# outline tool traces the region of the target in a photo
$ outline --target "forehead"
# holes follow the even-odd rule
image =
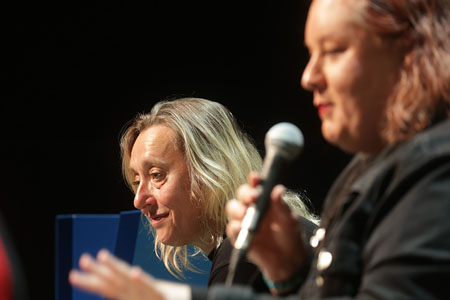
[[[133,167],[133,165],[138,164],[140,160],[145,159],[166,160],[175,156],[183,156],[177,142],[177,135],[175,131],[166,125],[157,124],[159,125],[154,125],[142,131],[137,138],[132,148],[131,155],[130,167]]]
[[[361,26],[363,23],[360,12],[361,12],[365,4],[365,0],[314,0],[311,5],[308,14],[305,30],[305,38],[306,42],[316,41],[330,37],[336,37],[336,35],[347,33],[347,29],[357,25]]]

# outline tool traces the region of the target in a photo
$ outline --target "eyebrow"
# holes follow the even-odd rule
[[[149,160],[145,160],[139,167],[145,170],[149,169],[154,166],[156,165],[161,166],[165,168],[167,168],[167,164],[165,161],[157,159],[152,159],[151,161]],[[139,174],[138,173],[134,168],[129,165],[128,169],[135,174]]]
[[[331,39],[339,39],[340,34],[338,33],[324,33],[317,39],[318,44],[321,44],[325,41]],[[303,43],[307,48],[308,46],[306,42],[306,38]]]

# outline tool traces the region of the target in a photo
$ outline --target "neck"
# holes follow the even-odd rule
[[[193,244],[194,246],[199,248],[200,249],[205,253],[208,254],[213,250],[217,243],[216,244],[216,239],[215,239],[211,237],[210,242],[201,241],[201,242]]]

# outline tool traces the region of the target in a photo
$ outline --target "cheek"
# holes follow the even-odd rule
[[[184,222],[190,223],[194,223],[198,221],[199,219],[200,214],[200,210],[198,206],[194,203],[192,199],[191,199],[187,197],[183,199],[183,204],[179,206],[178,212],[184,220]]]
[[[364,71],[356,56],[352,54],[352,50],[348,53],[344,54],[340,58],[336,58],[335,61],[330,60],[326,65],[327,66],[324,72],[326,75],[326,79],[328,87],[334,94],[340,98],[346,98],[358,92],[361,80],[364,76]]]
[[[173,225],[177,228],[177,232],[182,235],[186,243],[192,243],[192,241],[196,239],[194,237],[202,234],[203,228],[200,217],[200,210],[188,199],[185,200],[187,201],[182,204],[184,205],[179,205],[177,208],[172,210]]]
[[[369,100],[367,97],[370,92],[367,73],[367,70],[357,57],[353,55],[347,55],[335,67],[330,73],[329,83],[330,93],[332,93],[333,100],[338,108],[339,118],[342,118],[341,122],[346,122],[358,117],[362,106]]]
[[[186,185],[179,184],[177,185],[165,186],[160,189],[158,202],[171,210],[176,213],[175,217],[178,219],[187,219],[195,217],[198,213],[198,209],[195,204],[191,198],[190,189],[185,187]]]
[[[158,204],[168,208],[169,209],[175,211],[182,211],[184,210],[189,199],[184,193],[180,193],[178,190],[174,189],[161,188],[158,192],[157,197]]]

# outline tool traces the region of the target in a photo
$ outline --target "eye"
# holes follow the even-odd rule
[[[139,186],[140,182],[140,177],[136,174],[134,177],[132,182],[131,183],[132,187],[136,187],[137,188]]]
[[[155,180],[159,180],[163,178],[161,177],[163,177],[161,173],[156,172],[152,172],[154,173],[151,173],[151,178]]]
[[[152,181],[159,182],[164,180],[165,176],[166,173],[160,168],[152,168],[149,172],[150,178]]]
[[[138,189],[140,185],[140,181],[139,178],[135,178],[134,180],[130,182],[131,186],[131,188],[136,195]]]
[[[134,181],[130,184],[134,187],[138,187],[140,185],[140,181]]]
[[[341,47],[331,47],[331,48],[324,50],[324,54],[327,55],[331,55],[331,56],[339,54],[344,52],[345,50],[345,48]]]

